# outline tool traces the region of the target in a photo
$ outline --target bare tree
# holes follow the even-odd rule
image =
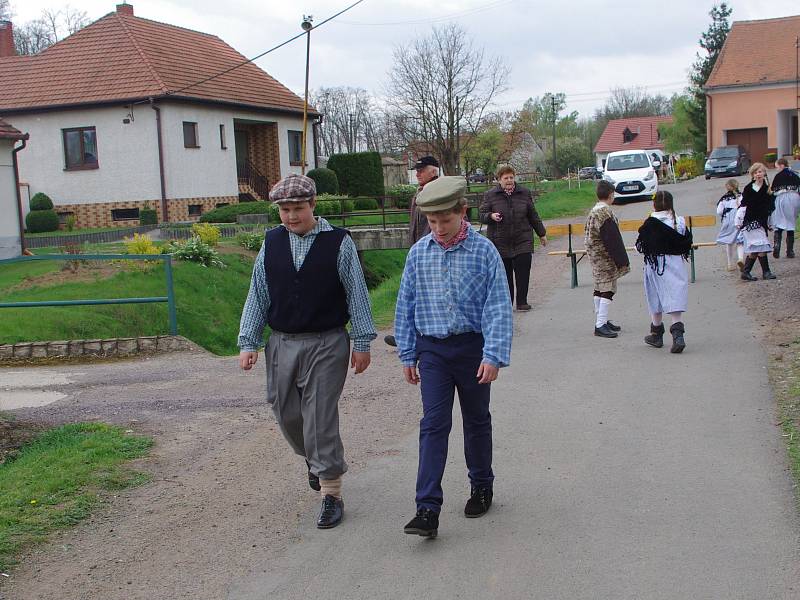
[[[387,97],[390,106],[395,114],[395,123],[408,143],[420,143],[437,157],[445,173],[456,174],[460,159],[459,133],[470,133],[472,140],[480,127],[488,107],[497,94],[507,89],[506,82],[509,71],[498,58],[485,57],[483,50],[474,47],[471,39],[464,29],[454,23],[435,28],[429,36],[416,39],[408,45],[395,48],[393,66],[390,71]]]
[[[320,132],[321,154],[329,156],[334,153],[351,152],[362,150],[376,150],[374,111],[373,100],[363,88],[334,87],[319,89],[312,94],[312,104],[325,115]]]
[[[16,51],[18,55],[32,55],[40,52],[53,44],[54,40],[51,36],[46,25],[43,21],[37,19],[14,28],[14,42]]]
[[[12,12],[9,0],[0,0],[0,20],[10,20],[12,16]]]
[[[86,11],[74,9],[68,4],[59,10],[47,9],[43,10],[40,18],[33,20],[14,29],[14,40],[17,53],[21,55],[28,55],[38,53],[60,40],[78,31],[90,23]]]

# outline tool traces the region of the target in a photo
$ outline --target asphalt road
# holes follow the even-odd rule
[[[496,488],[493,508],[483,519],[467,520],[462,513],[468,490],[461,449],[460,416],[456,409],[438,540],[403,535],[402,526],[412,516],[417,454],[415,434],[347,479],[346,520],[338,529],[318,532],[308,518],[301,523],[298,541],[279,553],[267,556],[236,584],[229,595],[230,600],[323,597],[377,599],[428,598],[643,599],[800,599],[797,515],[791,480],[766,373],[766,358],[755,337],[753,324],[735,301],[736,278],[722,271],[719,249],[698,251],[698,281],[690,286],[690,308],[685,317],[687,349],[681,356],[648,347],[641,340],[648,330],[639,257],[632,256],[633,272],[622,280],[610,316],[624,327],[618,340],[594,338],[589,264],[580,263],[580,288],[571,291],[568,272],[544,305],[518,320],[511,365],[493,386]],[[673,185],[679,214],[708,214],[722,191],[722,180]],[[618,208],[620,218],[642,218],[651,206],[642,202]],[[716,229],[696,230],[697,241],[713,240]]]

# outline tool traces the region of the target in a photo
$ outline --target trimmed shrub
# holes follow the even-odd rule
[[[225,268],[226,266],[219,256],[216,250],[207,244],[203,242],[200,238],[195,236],[184,243],[180,243],[172,242],[170,247],[172,255],[177,259],[187,261],[196,262],[206,267],[210,267]]]
[[[777,153],[771,152],[769,153],[764,154],[763,159],[765,163],[774,163],[777,159]]]
[[[345,199],[345,197],[339,197],[339,199],[329,200],[318,200],[316,204],[314,213],[319,216],[335,215],[339,215],[343,212],[351,213],[354,209],[354,201],[350,199]],[[328,198],[334,198],[336,197],[328,196]]]
[[[354,201],[354,206],[355,210],[377,210],[379,207],[378,201],[373,198],[355,198]]]
[[[698,168],[697,161],[690,157],[686,157],[678,160],[674,165],[675,173],[677,177],[681,177],[685,176],[692,178],[698,176],[700,172]]]
[[[150,208],[149,204],[146,203],[144,207],[140,209],[139,216],[140,225],[153,225],[157,224],[158,217],[157,210]]]
[[[192,225],[192,231],[193,235],[200,238],[202,242],[212,247],[216,247],[218,244],[221,237],[221,232],[219,228],[207,223],[196,223]]]
[[[54,208],[54,205],[50,197],[43,193],[39,192],[32,197],[30,201],[30,210],[33,211],[50,210]]]
[[[316,185],[317,194],[339,194],[339,182],[336,174],[333,170],[326,168],[318,168],[308,171],[307,176],[314,180]]]
[[[239,245],[248,250],[255,251],[259,251],[264,241],[265,237],[262,233],[241,233],[236,236],[236,240]]]
[[[25,217],[26,229],[29,233],[36,233],[57,231],[59,228],[59,219],[57,213],[53,209],[48,210],[33,210]]]
[[[393,198],[395,207],[401,209],[408,209],[412,198],[417,190],[417,186],[410,184],[401,184],[390,187],[387,191],[387,195]]]
[[[357,153],[335,154],[328,159],[328,168],[336,173],[339,184],[339,191],[350,196],[384,196],[383,171],[380,155],[376,152],[359,152]]]
[[[235,223],[237,215],[244,214],[268,214],[270,221],[279,222],[278,209],[274,204],[262,201],[255,202],[250,202],[234,204],[214,209],[201,215],[199,222],[204,223]]]

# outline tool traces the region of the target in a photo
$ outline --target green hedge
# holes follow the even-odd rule
[[[337,200],[318,200],[315,207],[315,214],[319,216],[338,215],[343,213],[341,212],[352,212],[354,209],[354,201],[345,197],[341,197]]]
[[[326,168],[319,168],[308,171],[307,176],[314,180],[316,185],[317,194],[339,194],[339,182],[336,174],[333,170]]]
[[[30,201],[30,210],[35,211],[50,210],[54,208],[54,205],[50,197],[43,193],[39,192],[32,197]]]
[[[156,210],[151,208],[144,208],[140,210],[139,217],[140,225],[146,225],[157,224],[158,216]]]
[[[377,210],[379,207],[378,201],[373,198],[355,198],[354,201],[354,206],[355,210]]]
[[[55,211],[51,210],[33,210],[25,217],[26,229],[28,233],[32,233],[51,232],[59,229],[59,218]]]
[[[200,222],[219,223],[235,223],[237,215],[250,214],[268,214],[270,222],[278,222],[279,220],[277,207],[271,203],[260,201],[233,204],[223,207],[217,208],[202,214],[199,220]]]
[[[387,195],[393,197],[395,208],[408,209],[412,198],[417,190],[417,186],[410,184],[401,184],[390,187],[387,191]]]
[[[335,171],[338,179],[340,192],[350,196],[384,196],[383,171],[380,156],[377,152],[360,152],[358,153],[334,154],[328,159],[328,168]]]

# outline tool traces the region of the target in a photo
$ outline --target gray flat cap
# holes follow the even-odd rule
[[[447,210],[453,208],[465,195],[467,188],[466,179],[460,176],[444,176],[436,179],[425,185],[419,194],[416,199],[416,206],[423,212],[427,213]]]
[[[269,193],[269,199],[275,203],[310,201],[316,194],[316,188],[314,180],[303,175],[292,174],[286,177],[275,184]]]

